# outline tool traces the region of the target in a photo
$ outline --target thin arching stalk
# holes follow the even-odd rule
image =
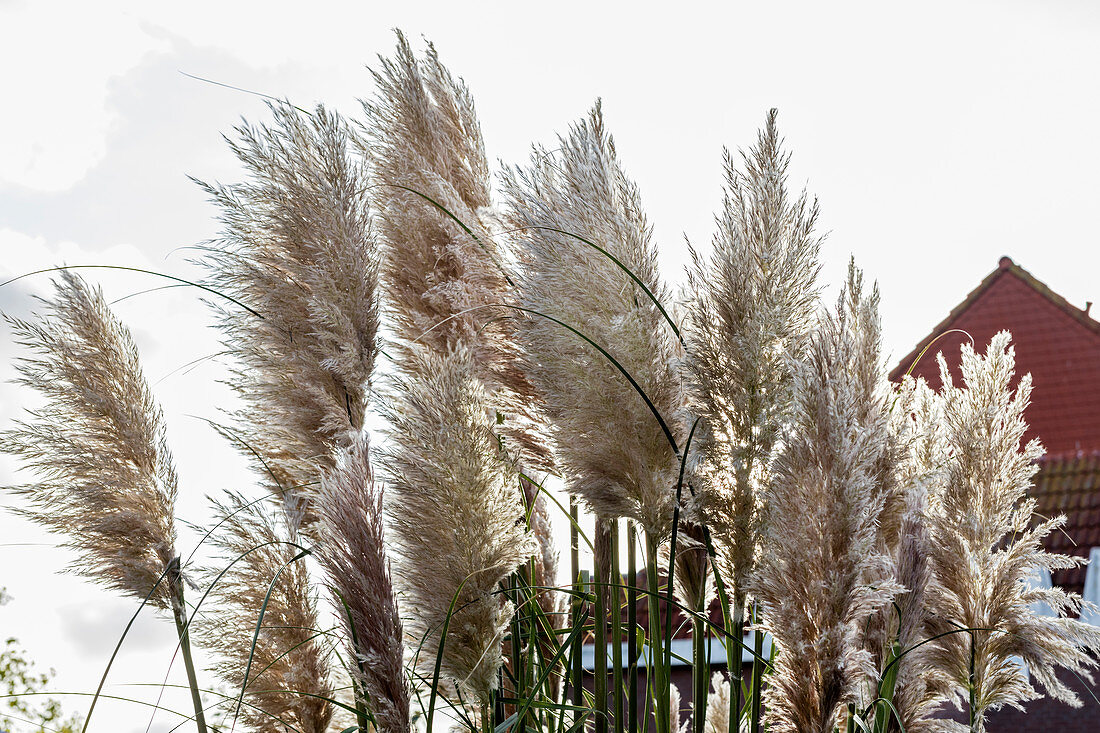
[[[191,651],[184,591],[184,586],[180,569],[180,560],[178,556],[172,560],[169,568],[168,577],[171,593],[171,602],[173,614],[179,640],[181,654],[183,658],[195,714],[196,727],[200,733],[206,733],[207,729],[205,719],[204,710],[199,692],[199,687]]]

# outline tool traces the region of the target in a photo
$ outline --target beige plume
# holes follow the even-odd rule
[[[407,733],[410,729],[409,690],[404,670],[404,639],[385,546],[381,488],[375,484],[369,460],[367,439],[362,436],[344,453],[333,471],[325,475],[316,504],[319,515],[318,531],[320,538],[317,553],[333,595],[333,604],[341,618],[349,646],[350,662],[356,666],[353,672],[364,692],[380,733]]]
[[[283,497],[293,525],[311,523],[315,517],[305,497],[309,487],[315,487],[322,471],[332,469],[336,449],[348,447],[363,424],[366,399],[378,346],[377,253],[371,228],[364,160],[350,150],[348,128],[339,116],[319,107],[310,115],[283,104],[272,106],[273,125],[238,127],[239,141],[230,145],[250,176],[246,182],[230,186],[203,185],[221,210],[222,238],[206,246],[202,264],[210,271],[210,285],[256,312],[252,316],[234,308],[222,311],[220,325],[227,351],[235,360],[230,382],[245,405],[236,413],[234,438],[273,491]]]
[[[197,634],[214,656],[213,670],[227,682],[233,695],[245,692],[239,718],[249,729],[261,733],[280,733],[289,727],[304,733],[324,733],[333,715],[330,699],[334,692],[328,680],[328,652],[318,625],[316,604],[305,564],[304,547],[295,542],[293,529],[266,509],[262,502],[248,502],[238,494],[228,494],[224,502],[213,502],[217,524],[207,540],[215,549],[220,565],[205,572],[212,586],[208,596],[209,612],[199,619]],[[262,609],[263,619],[257,634]]]
[[[208,268],[210,285],[251,310],[223,309],[220,324],[227,352],[235,360],[229,381],[245,405],[233,415],[235,424],[223,430],[252,461],[270,490],[281,498],[287,519],[279,542],[298,541],[300,530],[308,536],[318,514],[311,502],[323,472],[334,470],[337,452],[352,446],[363,426],[367,398],[376,357],[379,316],[377,297],[378,255],[371,226],[364,159],[349,144],[350,133],[342,118],[319,107],[311,114],[282,103],[271,107],[274,120],[270,125],[238,127],[239,141],[229,143],[249,175],[245,182],[229,186],[204,186],[222,212],[222,238],[208,245],[202,264]],[[305,725],[323,727],[331,713],[324,701],[295,695],[330,689],[326,657],[307,644],[301,651],[309,663],[273,665],[264,676],[264,706],[283,707]],[[244,681],[246,660],[239,647],[244,641],[217,628],[245,628],[258,611],[256,589],[224,596],[205,638],[222,660],[218,669],[230,682]],[[282,610],[299,629],[316,630],[320,625],[305,566],[299,561],[279,575]],[[270,573],[293,556],[290,545],[277,543],[232,571],[235,584],[270,582]],[[251,532],[274,538],[275,520],[254,516],[233,526],[238,533],[224,541],[247,544]],[[265,629],[262,634],[266,650],[286,650],[297,632]]]
[[[430,680],[444,622],[454,608],[444,640],[443,679],[484,703],[496,685],[496,674],[501,665],[501,642],[513,609],[498,591],[500,583],[538,550],[534,539],[525,528],[517,475],[493,431],[495,420],[485,409],[487,398],[470,353],[459,345],[442,356],[425,347],[409,348],[405,367],[412,376],[396,379],[385,410],[393,431],[380,458],[390,485],[386,502],[397,550],[396,568],[405,607],[411,611],[408,626],[418,671]]]
[[[727,150],[725,157],[726,189],[709,259],[693,251],[688,286],[691,301],[685,324],[692,403],[697,415],[702,417],[697,446],[698,507],[713,536],[720,571],[728,583],[735,614],[745,609],[745,587],[759,547],[762,501],[777,440],[790,415],[792,365],[805,350],[817,300],[816,280],[821,239],[814,231],[819,209],[804,193],[794,198],[786,187],[789,154],[783,151],[773,108],[756,143],[742,158],[743,172]]]
[[[675,419],[682,399],[676,363],[680,350],[670,326],[645,291],[611,260],[575,237],[588,239],[620,260],[660,301],[667,301],[667,292],[658,280],[655,247],[636,186],[624,175],[598,105],[589,116],[572,127],[554,152],[536,148],[528,168],[508,170],[503,178],[510,226],[514,228],[518,260],[516,279],[520,305],[573,327],[612,354],[644,391],[677,440]],[[522,342],[527,354],[527,371],[542,397],[554,438],[555,454],[570,491],[582,498],[599,517],[634,517],[651,536],[660,539],[670,532],[678,461],[665,432],[639,393],[605,356],[563,326],[539,315],[523,320]]]
[[[1021,377],[1013,390],[1015,359],[1007,331],[994,336],[983,358],[968,343],[962,346],[962,386],[955,385],[941,355],[944,442],[950,455],[941,485],[935,487],[930,501],[931,563],[935,576],[927,594],[933,612],[928,630],[929,636],[968,628],[976,631],[949,634],[928,645],[927,673],[944,675],[973,717],[976,730],[983,730],[985,712],[1007,705],[1016,706],[1039,695],[1031,681],[1052,697],[1076,706],[1082,703],[1055,675],[1060,667],[1091,680],[1089,670],[1096,667],[1095,651],[1100,645],[1100,629],[1066,616],[1079,610],[1080,597],[1057,588],[1031,588],[1025,580],[1038,568],[1057,570],[1075,566],[1080,560],[1044,551],[1041,540],[1064,524],[1064,517],[1034,522],[1035,500],[1027,496],[1042,448],[1036,441],[1020,446],[1027,427],[1023,417],[1031,392],[1030,374]],[[1039,615],[1033,605],[1042,603],[1055,612],[1053,616]],[[1012,657],[1022,660],[1030,675]]]
[[[49,530],[65,537],[65,545],[78,553],[70,569],[112,589],[140,599],[150,595],[150,603],[165,610],[174,604],[166,571],[176,556],[174,516],[178,480],[167,444],[163,416],[142,374],[138,353],[130,333],[111,312],[101,292],[70,271],[63,271],[43,316],[33,321],[8,318],[18,343],[33,354],[19,361],[17,382],[40,392],[46,403],[0,437],[0,450],[23,458],[24,466],[36,475],[37,481],[9,489],[28,503],[22,514]]]
[[[778,650],[765,700],[770,729],[779,733],[831,733],[843,704],[855,700],[869,663],[862,645],[862,628],[866,620],[902,589],[887,579],[874,586],[864,583],[866,576],[881,576],[887,561],[880,548],[878,521],[884,501],[878,480],[882,455],[889,441],[884,366],[879,353],[878,294],[862,295],[862,278],[853,266],[836,314],[825,315],[806,359],[794,370],[795,418],[790,439],[776,463],[776,472],[766,494],[768,552],[762,554],[750,589],[765,611],[760,629],[772,634]]]
[[[400,31],[395,57],[381,59],[381,68],[375,74],[379,93],[365,105],[373,173],[372,198],[378,203],[388,315],[401,343],[422,342],[441,354],[459,342],[469,351],[479,378],[488,390],[489,405],[504,417],[498,430],[527,471],[552,468],[534,389],[517,363],[516,322],[514,311],[485,307],[510,302],[511,286],[505,269],[506,257],[493,231],[499,228],[492,203],[489,170],[473,99],[464,83],[450,74],[431,44],[423,58],[418,60]]]

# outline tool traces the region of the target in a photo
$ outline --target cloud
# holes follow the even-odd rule
[[[125,600],[106,596],[94,603],[77,603],[62,605],[57,609],[61,625],[62,636],[78,653],[86,658],[97,660],[105,660],[109,657],[138,605],[138,601]],[[145,608],[127,634],[126,648],[138,650],[144,653],[162,653],[164,659],[169,659],[175,644],[175,634],[170,621],[157,617],[153,610]]]
[[[109,81],[139,64],[146,54],[164,44],[146,32],[132,15],[112,14],[111,23],[104,23],[101,4],[71,3],[60,14],[54,4],[42,3],[7,4],[0,9],[0,67],[6,70],[0,78],[0,98],[19,101],[5,110],[5,134],[0,137],[0,182],[40,190],[62,191],[80,180],[106,153],[105,137],[117,117],[107,103]]]

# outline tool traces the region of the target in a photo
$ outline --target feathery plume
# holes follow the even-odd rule
[[[410,377],[397,377],[385,412],[393,431],[382,461],[390,482],[387,505],[397,549],[397,574],[408,607],[417,611],[408,624],[421,671],[430,679],[444,623],[449,620],[442,661],[443,682],[451,682],[483,703],[496,684],[496,675],[501,665],[501,640],[513,610],[498,589],[499,583],[538,550],[526,528],[516,474],[492,430],[495,420],[486,410],[486,395],[469,352],[459,344],[443,356],[426,347],[409,349],[406,361]]]
[[[681,698],[677,685],[671,685],[669,691],[670,731],[673,733],[687,733],[690,724],[688,720],[681,721],[681,713],[685,711],[682,707]]]
[[[460,341],[471,354],[478,378],[484,382],[491,406],[506,418],[498,428],[527,470],[552,468],[533,387],[517,364],[516,320],[489,306],[509,302],[510,285],[504,268],[505,255],[491,232],[499,227],[492,203],[488,162],[473,101],[466,84],[452,76],[430,44],[423,59],[418,60],[401,32],[393,59],[381,58],[381,69],[374,74],[379,92],[374,100],[365,103],[375,183],[371,189],[380,210],[379,229],[384,252],[383,274],[391,323],[401,341],[424,343],[441,355]]]
[[[176,555],[174,518],[177,478],[167,443],[163,414],[154,399],[141,370],[138,353],[130,333],[111,312],[101,292],[70,271],[62,271],[53,300],[45,301],[46,315],[32,322],[8,317],[18,343],[34,354],[19,361],[19,383],[39,391],[47,403],[0,437],[0,450],[20,457],[39,480],[9,489],[29,504],[20,513],[49,530],[66,537],[65,545],[78,552],[70,570],[129,596],[144,598],[152,593],[149,603],[165,610],[173,605],[172,578],[160,582]]]
[[[783,150],[776,123],[777,111],[772,109],[754,147],[742,155],[743,173],[730,153],[725,151],[726,192],[709,259],[693,251],[687,280],[692,298],[685,325],[691,393],[694,411],[702,417],[697,453],[698,508],[713,537],[719,570],[730,585],[735,614],[745,609],[745,589],[759,543],[761,505],[776,442],[789,417],[792,365],[805,350],[817,300],[816,282],[821,239],[813,232],[819,212],[816,201],[810,202],[805,191],[794,199],[785,186],[790,155]]]
[[[720,672],[715,672],[711,678],[711,686],[708,704],[706,710],[704,729],[705,733],[730,733],[729,723],[731,688],[729,680]]]
[[[1080,597],[1057,588],[1036,588],[1026,581],[1036,568],[1056,570],[1075,566],[1080,560],[1046,552],[1041,541],[1064,523],[1064,516],[1033,523],[1035,500],[1026,496],[1043,448],[1034,440],[1020,447],[1027,428],[1023,415],[1030,399],[1031,375],[1024,375],[1012,391],[1015,359],[1007,331],[994,336],[983,358],[968,344],[963,344],[961,362],[962,386],[954,385],[944,360],[940,357],[945,441],[951,456],[941,485],[936,487],[930,506],[931,554],[934,579],[927,593],[934,612],[928,628],[929,636],[960,629],[974,630],[946,635],[929,644],[928,665],[950,681],[959,697],[968,698],[973,730],[984,730],[985,712],[1007,705],[1016,707],[1039,695],[1014,657],[1021,659],[1035,682],[1050,696],[1079,707],[1078,697],[1054,675],[1057,668],[1066,668],[1092,681],[1089,671],[1098,664],[1090,652],[1100,647],[1100,630],[1067,616],[1080,608]],[[1055,612],[1052,616],[1039,615],[1033,605],[1042,602]]]
[[[258,733],[278,733],[289,728],[308,733],[324,733],[334,712],[328,700],[334,694],[327,677],[327,654],[319,637],[317,611],[302,553],[287,522],[279,520],[259,502],[250,502],[238,494],[229,493],[224,502],[212,501],[218,527],[207,539],[225,565],[221,568],[209,568],[206,574],[212,582],[227,565],[227,570],[209,591],[210,611],[197,621],[197,634],[216,659],[211,668],[237,692],[243,688],[248,705],[240,707],[240,721]],[[255,631],[262,609],[263,619],[257,636]]]
[[[647,294],[619,266],[570,234],[586,238],[617,258],[660,300],[667,300],[667,293],[657,276],[656,251],[635,184],[623,174],[598,103],[589,116],[572,127],[555,152],[536,147],[529,168],[506,170],[503,185],[508,204],[507,222],[516,232],[518,264],[515,277],[521,306],[569,324],[609,351],[640,386],[665,421],[673,421],[681,402],[680,381],[674,364],[679,350],[669,325]],[[635,518],[646,532],[659,540],[670,532],[678,461],[660,424],[642,397],[602,354],[560,325],[540,316],[524,320],[521,338],[527,356],[526,369],[544,402],[546,417],[552,429],[556,454],[571,492],[583,499],[598,516]]]
[[[375,485],[369,461],[366,436],[359,438],[343,455],[335,470],[324,477],[317,502],[320,538],[317,554],[334,597],[334,605],[340,612],[355,667],[353,674],[366,696],[380,733],[408,733],[410,727],[408,686],[404,674],[404,649],[401,623],[385,550],[381,487]]]
[[[226,520],[208,540],[225,565],[207,568],[204,574],[209,584],[226,571],[212,588],[203,614],[193,622],[195,636],[212,659],[208,669],[225,682],[234,698],[225,702],[226,710],[250,730],[259,733],[282,733],[288,729],[309,733],[324,733],[333,719],[335,691],[330,678],[330,649],[324,644],[325,634],[319,626],[317,605],[301,548],[293,541],[294,530],[268,510],[245,501],[241,496],[230,493],[224,503],[214,503],[217,518]],[[236,697],[244,689],[243,703],[237,710]],[[262,626],[256,630],[263,610]]]
[[[377,252],[370,223],[364,162],[349,150],[349,131],[341,118],[319,106],[311,116],[286,104],[271,105],[274,121],[271,126],[241,125],[236,131],[241,141],[229,143],[251,178],[232,187],[201,184],[220,208],[224,230],[219,241],[208,245],[202,264],[209,269],[211,285],[260,314],[244,317],[237,311],[222,311],[220,325],[228,351],[236,360],[229,382],[245,404],[234,416],[245,452],[274,492],[283,497],[293,526],[312,523],[314,516],[305,499],[305,487],[315,486],[322,471],[332,469],[336,449],[349,447],[363,425],[366,397],[378,347]]]
[[[891,423],[897,450],[896,492],[892,498],[904,500],[893,544],[884,538],[890,570],[886,575],[905,588],[894,600],[897,611],[888,607],[875,614],[873,627],[868,634],[868,647],[880,672],[890,665],[897,667],[892,703],[896,716],[883,709],[881,713],[890,715],[889,730],[921,731],[938,730],[943,723],[933,715],[949,691],[940,677],[928,674],[926,634],[929,611],[927,592],[932,579],[928,517],[930,491],[941,484],[949,454],[944,438],[942,402],[924,381],[906,378],[895,392]],[[880,522],[883,537],[889,534],[888,522]],[[878,689],[868,689],[869,700],[881,694]],[[883,516],[892,510],[884,507]]]
[[[676,538],[676,558],[673,582],[673,593],[678,602],[688,609],[705,616],[716,595],[716,588],[711,575],[711,564],[705,541],[704,526],[681,519]],[[666,574],[669,564],[670,544],[666,542],[660,547],[659,564],[662,574]]]
[[[877,523],[885,500],[877,482],[881,456],[888,441],[886,399],[879,353],[878,295],[862,296],[862,276],[852,267],[836,314],[827,314],[813,339],[805,362],[794,367],[794,427],[788,444],[776,462],[775,475],[766,492],[768,553],[762,555],[750,589],[763,605],[764,615],[759,631],[771,632],[778,648],[773,676],[765,697],[770,729],[779,733],[831,733],[842,705],[853,700],[869,664],[861,640],[861,625],[901,589],[889,580],[872,587],[863,581],[867,576],[881,576],[886,561],[881,550]]]

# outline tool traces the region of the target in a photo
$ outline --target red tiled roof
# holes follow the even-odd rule
[[[1017,359],[1017,374],[1032,373],[1033,383],[1032,402],[1025,415],[1031,427],[1027,439],[1038,437],[1051,455],[1071,455],[1100,449],[1100,323],[1091,318],[1087,311],[1075,307],[1005,256],[996,268],[890,373],[896,381],[917,361],[912,373],[925,378],[934,389],[941,386],[935,353],[943,351],[954,379],[958,379],[959,347],[972,336],[977,349],[982,352],[996,332],[1007,329],[1012,333]]]
[[[1045,457],[1039,461],[1039,470],[1031,495],[1038,501],[1036,511],[1043,519],[1065,513],[1067,520],[1064,529],[1050,534],[1044,544],[1050,552],[1087,558],[1091,547],[1100,545],[1100,450],[1080,456],[1068,457]],[[1079,567],[1053,573],[1052,582],[1070,591],[1082,593],[1087,568]]]

